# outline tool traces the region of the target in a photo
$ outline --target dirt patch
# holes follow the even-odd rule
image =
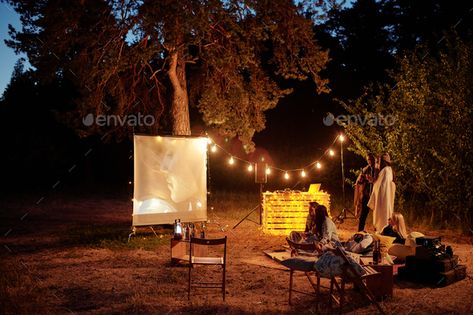
[[[3,240],[4,249],[1,253],[1,266],[0,313],[10,314],[27,313],[56,313],[105,314],[113,313],[158,314],[317,314],[313,301],[309,296],[295,295],[295,306],[288,306],[288,291],[289,273],[284,270],[272,268],[274,261],[264,255],[263,251],[281,248],[285,243],[284,237],[263,235],[259,226],[249,221],[245,221],[235,229],[231,229],[248,210],[236,204],[231,212],[228,207],[209,211],[208,235],[212,237],[228,236],[228,247],[227,299],[223,302],[219,290],[196,290],[191,299],[187,300],[187,267],[170,264],[170,235],[167,229],[158,237],[145,229],[128,244],[127,240],[131,222],[129,201],[106,199],[62,199],[31,212],[26,220],[18,220],[27,207],[3,205],[4,212],[9,210],[7,218],[0,223],[2,234],[14,227]],[[473,311],[471,295],[473,288],[472,276],[444,288],[434,288],[402,281],[396,281],[393,298],[383,301],[382,305],[388,314],[467,314]],[[472,240],[458,235],[450,231],[426,231],[431,235],[445,235],[444,242],[451,245],[463,264],[468,265],[468,272],[473,271]],[[377,310],[350,287],[345,312],[352,314],[374,314]],[[355,231],[355,220],[347,220],[339,227],[342,237],[346,238]],[[329,314],[327,289],[323,289],[318,313]],[[303,290],[311,290],[304,277],[296,276],[296,285]],[[196,268],[195,273],[209,278],[212,274],[201,268]],[[322,279],[322,286],[328,286],[328,281]]]

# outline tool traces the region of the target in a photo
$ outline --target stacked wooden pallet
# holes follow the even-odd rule
[[[289,190],[283,190],[285,191],[267,192],[263,193],[263,214],[262,218],[263,228],[263,232],[272,235],[287,235],[292,231],[304,231],[309,207],[309,202],[315,201],[322,205],[326,206],[328,211],[330,211],[330,195],[322,191],[317,191],[305,192]]]

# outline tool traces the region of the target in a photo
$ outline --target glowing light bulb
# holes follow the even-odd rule
[[[290,177],[288,173],[286,172],[285,171],[284,177],[287,181]]]
[[[248,168],[247,168],[249,172],[252,172],[253,170],[253,165],[251,164],[249,164]]]
[[[344,142],[345,138],[343,134],[340,134],[339,136],[339,140],[340,142]]]
[[[211,138],[207,138],[207,142],[208,144],[212,144],[212,139]]]
[[[268,168],[266,168],[266,173],[267,175],[271,174],[271,170],[268,166]]]
[[[216,152],[217,150],[217,146],[215,145],[214,144],[211,148],[211,152]]]
[[[329,155],[332,156],[336,155],[335,154],[335,153],[331,148],[329,151]]]
[[[321,169],[322,166],[320,162],[317,162],[316,164],[316,168],[319,169]]]
[[[229,159],[228,163],[231,165],[233,165],[235,162],[233,156]]]
[[[301,172],[301,177],[306,177],[306,173],[303,169]]]

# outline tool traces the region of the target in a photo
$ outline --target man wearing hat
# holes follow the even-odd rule
[[[368,203],[368,207],[373,210],[373,224],[377,232],[381,232],[384,227],[388,224],[388,220],[391,216],[394,210],[395,186],[393,172],[391,166],[391,160],[388,153],[383,153],[380,158],[380,169],[378,177],[374,183],[372,192]]]
[[[361,173],[357,179],[356,183],[357,187],[357,191],[356,193],[360,195],[355,202],[356,205],[359,209],[359,218],[358,231],[364,231],[365,227],[365,223],[368,216],[369,212],[368,202],[372,193],[374,180],[378,177],[378,172],[379,170],[375,168],[376,159],[374,153],[369,153],[366,158],[368,165],[362,169]]]

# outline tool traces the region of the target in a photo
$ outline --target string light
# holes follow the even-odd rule
[[[236,164],[236,159],[240,160],[248,165],[246,168],[248,172],[253,172],[255,167],[253,163],[244,159],[236,158],[232,155],[226,150],[215,142],[214,142],[209,138],[207,138],[208,144],[211,145],[210,152],[216,152],[218,148],[222,151],[229,156],[228,163],[230,166]],[[300,172],[300,176],[303,178],[309,176],[304,169],[312,166],[315,163],[313,162],[302,168],[286,170],[275,167],[266,166],[265,173],[269,176],[272,172],[272,168],[285,174],[283,176],[287,181],[291,176],[290,172]],[[332,147],[337,140],[342,144],[345,140],[345,136],[342,134],[338,134],[333,141],[331,145]],[[331,149],[327,149],[323,155],[318,158],[323,160],[323,157],[327,155],[331,157],[335,156],[335,151]],[[316,161],[314,167],[317,169],[321,169],[322,165],[320,161]],[[266,161],[264,157],[260,156],[259,160],[262,162]],[[225,141],[229,141],[226,138]]]

